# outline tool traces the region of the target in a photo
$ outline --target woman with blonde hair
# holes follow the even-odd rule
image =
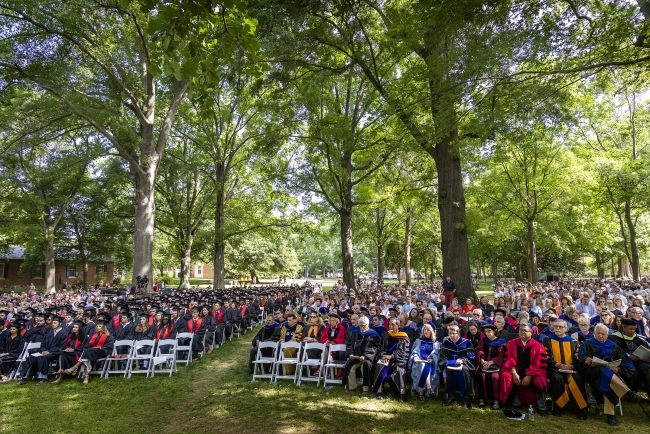
[[[101,359],[108,357],[112,353],[114,345],[114,338],[109,332],[106,326],[106,321],[102,320],[97,320],[94,334],[86,339],[84,349],[78,362],[72,368],[64,370],[64,373],[70,375],[76,373],[80,366],[85,369],[83,384],[87,384],[89,379],[89,373],[94,363]]]
[[[413,388],[419,395],[419,401],[424,402],[427,397],[433,397],[438,387],[438,380],[439,374],[437,366],[440,354],[440,345],[436,340],[436,332],[430,324],[424,324],[419,338],[414,341],[409,363],[411,367],[411,375],[413,382]]]

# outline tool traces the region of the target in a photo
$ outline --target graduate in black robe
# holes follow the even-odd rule
[[[203,339],[207,329],[207,325],[204,320],[199,314],[201,310],[196,306],[192,308],[191,315],[193,316],[186,322],[187,332],[195,334],[192,341],[192,357],[193,361],[198,360],[199,355],[204,349]]]
[[[60,360],[59,364],[60,368],[56,373],[57,377],[51,384],[57,384],[61,382],[65,374],[65,370],[70,369],[78,362],[83,351],[83,346],[86,338],[84,328],[85,330],[84,324],[80,322],[74,322],[66,339],[64,347],[60,354]]]
[[[70,369],[65,370],[65,374],[74,374],[82,366],[85,372],[83,383],[88,384],[89,374],[90,370],[98,360],[106,358],[111,355],[114,347],[114,338],[109,333],[106,325],[108,321],[101,320],[97,320],[95,331],[92,335],[86,337],[82,354],[78,362]]]
[[[21,364],[20,368],[18,385],[26,385],[29,377],[34,373],[38,373],[39,385],[43,384],[46,378],[51,360],[58,360],[59,354],[63,347],[66,336],[61,327],[63,320],[59,317],[52,317],[52,326],[36,326],[29,335],[31,342],[39,342],[41,335],[41,331],[45,333],[39,350],[30,352],[31,355],[27,356],[25,361]],[[40,319],[40,314],[36,317]],[[38,329],[38,334],[35,330]]]
[[[21,354],[24,348],[24,339],[20,334],[20,327],[17,321],[9,323],[9,334],[4,336],[2,341],[0,341],[0,381],[4,382],[9,381],[9,375]]]
[[[200,317],[201,316],[205,324],[206,334],[205,342],[206,348],[206,354],[210,354],[214,345],[214,340],[216,328],[216,320],[210,311],[210,305],[204,305],[201,309]]]

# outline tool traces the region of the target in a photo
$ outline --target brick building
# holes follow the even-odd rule
[[[24,248],[20,247],[12,246],[7,254],[0,253],[0,289],[11,289],[12,287],[23,288],[27,288],[33,283],[36,287],[41,289],[45,287],[45,264],[34,266],[29,270],[20,270],[24,260]],[[83,279],[83,269],[82,265],[67,260],[55,259],[55,283],[59,290],[64,282],[69,287],[79,282]],[[89,264],[87,277],[89,286],[95,284],[95,276],[102,271],[107,276],[104,283],[111,283],[113,279],[114,263],[113,259],[106,259],[100,263]]]

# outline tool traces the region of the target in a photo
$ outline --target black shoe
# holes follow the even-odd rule
[[[552,412],[552,415],[556,417],[560,417],[562,416],[562,412],[560,408],[555,407]]]
[[[606,420],[607,424],[611,426],[615,426],[617,425],[617,421],[615,415],[607,415],[607,419]]]
[[[375,397],[378,400],[382,400],[385,398],[380,394],[376,394]]]
[[[587,414],[586,410],[579,410],[578,415],[577,413],[577,418],[581,420],[587,420]]]
[[[447,407],[451,405],[454,401],[454,399],[455,398],[451,397],[449,398],[444,402],[444,406]]]
[[[404,394],[400,394],[399,397],[398,401],[402,403],[405,402],[406,398],[406,395]]]
[[[546,410],[538,410],[538,415],[542,417],[548,417],[550,414],[550,412]]]
[[[644,400],[645,398],[642,397],[642,396],[635,392],[631,390],[624,396],[624,397],[631,401],[631,402],[638,403]]]
[[[464,407],[469,410],[470,409],[472,408],[472,403],[471,399],[467,398],[465,398],[464,403]]]
[[[252,375],[254,372],[254,370],[252,369],[248,369],[247,373],[248,375]]]

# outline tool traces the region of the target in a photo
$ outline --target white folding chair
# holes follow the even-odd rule
[[[209,340],[207,339],[209,335],[212,335],[212,346],[211,344],[212,350],[219,348],[219,344],[216,343],[216,337],[217,331],[216,329],[213,331],[206,331],[204,345],[204,349],[205,347],[205,341]]]
[[[317,388],[320,384],[322,373],[323,359],[325,356],[325,345],[317,342],[310,343],[306,343],[303,348],[301,357],[297,367],[298,374],[296,379],[296,383],[299,387],[302,381],[317,381]],[[316,358],[310,358],[308,352],[311,350],[320,350],[320,355]],[[312,375],[310,371],[314,368],[317,368],[317,375]]]
[[[103,374],[104,378],[108,378],[110,374],[123,374],[123,377],[126,377],[129,369],[129,361],[132,354],[132,350],[134,342],[131,340],[119,340],[115,342],[112,354],[107,358],[104,365]]]
[[[260,320],[259,322],[264,322],[266,319],[266,314],[265,309],[262,305],[260,308],[261,312],[258,316]]]
[[[276,384],[278,379],[286,379],[296,381],[297,373],[298,372],[297,367],[299,361],[302,344],[298,342],[290,341],[281,343],[279,350],[279,354],[273,366],[273,378],[270,384]],[[296,352],[295,356],[285,356],[285,350],[290,350],[294,348]],[[287,373],[287,366],[294,366],[294,373]]]
[[[272,365],[276,362],[278,354],[278,342],[259,342],[256,357],[253,363],[253,375],[252,382],[255,382],[259,379],[264,379],[269,378],[272,382],[273,376],[273,368],[271,368],[271,373],[265,373],[265,365]],[[265,349],[272,350],[272,356],[264,356],[262,352]]]
[[[339,369],[343,369],[345,365],[345,360],[334,360],[333,353],[338,352],[346,352],[346,344],[336,344],[328,346],[328,352],[327,359],[324,364],[323,373],[323,386],[327,387],[332,384],[342,384],[342,378],[336,378],[336,374]]]
[[[163,340],[159,340],[157,344],[154,357],[151,359],[150,368],[150,374],[152,378],[157,373],[169,373],[170,378],[175,371],[176,373],[176,352],[178,344],[177,339],[165,339]]]
[[[14,362],[14,366],[17,368],[11,372],[9,377],[13,380],[20,371],[22,365],[27,359],[27,358],[32,350],[39,350],[41,346],[41,342],[35,342],[31,343],[25,343],[23,350],[19,358]]]
[[[192,346],[194,337],[193,333],[186,332],[184,333],[178,333],[176,337],[178,343],[176,347],[176,364],[184,363],[187,367],[192,361]],[[189,339],[189,345],[187,342]]]
[[[155,344],[155,340],[140,340],[134,342],[129,360],[127,362],[128,365],[126,377],[130,378],[132,374],[144,373],[148,377],[150,373],[150,364],[154,356]]]

